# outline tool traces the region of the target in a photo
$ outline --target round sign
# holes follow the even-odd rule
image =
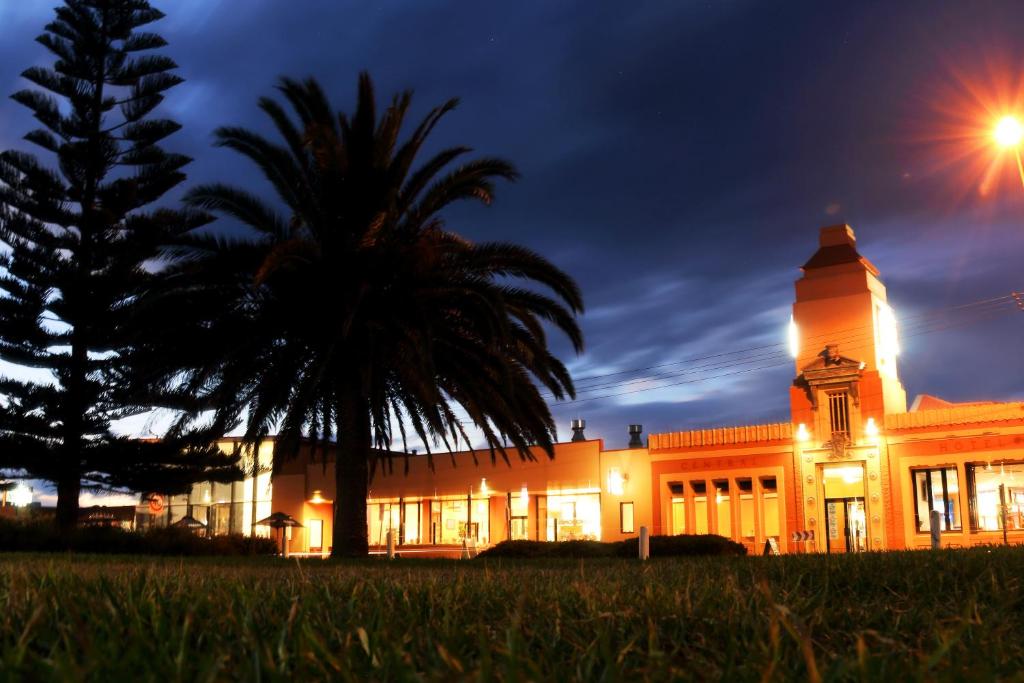
[[[153,494],[149,499],[149,510],[153,513],[159,513],[163,511],[164,507],[163,497],[158,494]]]

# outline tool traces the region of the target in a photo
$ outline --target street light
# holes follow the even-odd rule
[[[1015,156],[1021,181],[1024,187],[1024,164],[1021,157],[1021,144],[1024,139],[1024,127],[1016,117],[1011,115],[1006,115],[997,122],[993,130],[993,137],[998,146],[1008,150],[1012,150]]]

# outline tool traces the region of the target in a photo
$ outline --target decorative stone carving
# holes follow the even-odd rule
[[[865,363],[840,355],[837,344],[828,344],[816,360],[805,367],[793,383],[796,387],[803,389],[814,411],[818,409],[817,397],[820,390],[827,389],[846,390],[854,405],[859,407],[859,383]]]

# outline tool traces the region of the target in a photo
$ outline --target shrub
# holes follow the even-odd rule
[[[745,546],[722,536],[710,534],[697,535],[650,536],[650,557],[709,556],[741,556],[747,553]],[[636,538],[616,543],[616,555],[620,557],[637,557],[639,553],[639,540]]]
[[[524,540],[504,541],[480,553],[479,557],[506,558],[589,558],[612,557],[638,557],[638,538],[617,542],[575,541],[553,542]],[[710,556],[746,555],[746,547],[718,535],[681,535],[677,536],[651,536],[650,541],[651,557]]]
[[[0,551],[60,552],[70,550],[74,552],[187,556],[202,555],[268,555],[277,553],[276,543],[271,539],[245,537],[239,534],[203,538],[183,529],[157,528],[142,532],[132,532],[113,527],[98,527],[80,528],[68,539],[62,539],[54,529],[52,522],[27,522],[0,520]]]

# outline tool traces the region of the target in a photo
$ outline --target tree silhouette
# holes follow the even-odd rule
[[[116,437],[110,430],[111,422],[146,409],[126,391],[130,381],[124,361],[140,330],[134,325],[133,302],[154,277],[145,266],[162,245],[209,221],[196,211],[143,210],[183,180],[188,157],[163,151],[158,143],[180,128],[174,121],[149,116],[164,98],[164,92],[181,82],[171,58],[151,52],[167,44],[158,34],[138,30],[164,16],[144,0],[67,0],[37,40],[57,57],[52,68],[33,66],[21,75],[38,87],[17,92],[11,98],[30,109],[41,126],[24,137],[56,158],[56,171],[26,152],[11,150],[0,153],[0,238],[7,247],[0,259],[0,359],[48,372],[53,381],[25,381],[9,377],[0,380],[0,472],[54,481],[57,489],[57,523],[64,532],[76,526],[80,487],[181,492],[197,479],[228,480],[240,475],[233,458],[224,458],[194,433],[177,440],[142,441]]]
[[[563,364],[547,349],[546,323],[564,332],[578,351],[583,343],[574,315],[583,309],[580,292],[573,280],[535,252],[507,243],[472,243],[445,228],[442,210],[466,198],[491,203],[495,179],[515,179],[516,171],[505,161],[483,157],[452,166],[471,150],[463,147],[444,149],[414,168],[418,153],[441,118],[456,106],[454,99],[431,111],[403,142],[399,138],[412,95],[397,95],[378,118],[371,78],[360,76],[355,115],[336,114],[316,81],[283,80],[278,88],[292,112],[268,97],[258,103],[275,125],[281,142],[274,142],[242,128],[228,126],[217,131],[218,144],[243,154],[259,167],[287,212],[249,192],[222,183],[196,188],[187,195],[191,206],[234,219],[253,230],[246,238],[192,236],[177,251],[156,310],[175,309],[175,321],[193,320],[166,330],[148,351],[151,359],[175,355],[177,373],[162,380],[169,390],[184,385],[202,408],[216,408],[213,424],[223,429],[244,415],[246,443],[258,444],[276,429],[275,460],[295,454],[302,440],[313,441],[314,451],[337,444],[334,555],[364,555],[367,551],[366,500],[371,463],[411,429],[428,447],[471,442],[455,408],[483,433],[491,458],[509,458],[504,443],[524,458],[531,458],[530,445],[539,445],[552,457],[556,428],[537,383],[561,397],[574,394],[571,379]]]

